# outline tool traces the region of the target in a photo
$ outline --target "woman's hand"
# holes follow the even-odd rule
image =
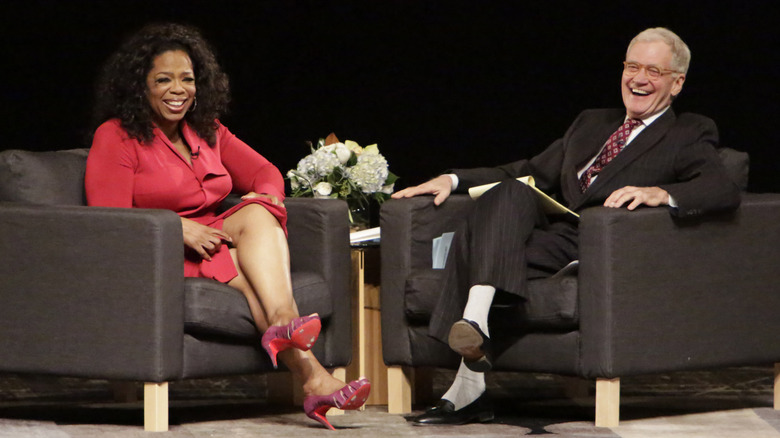
[[[241,201],[254,198],[263,197],[267,198],[271,201],[273,205],[278,205],[283,206],[283,203],[279,201],[279,199],[275,196],[267,194],[259,194],[254,192],[250,192],[241,197]]]
[[[183,238],[185,246],[190,248],[199,254],[204,260],[211,261],[211,256],[219,251],[223,241],[232,242],[231,237],[224,231],[206,226],[192,220],[181,217],[183,233]]]
[[[446,175],[441,175],[435,178],[417,186],[406,188],[391,195],[393,199],[398,199],[417,196],[427,194],[431,194],[435,196],[434,200],[434,204],[438,206],[448,198],[452,189],[452,179]]]

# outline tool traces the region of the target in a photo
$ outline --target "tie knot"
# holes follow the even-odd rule
[[[632,129],[642,124],[643,122],[639,119],[629,119],[623,124],[630,129]]]

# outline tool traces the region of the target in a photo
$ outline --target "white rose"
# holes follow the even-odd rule
[[[335,154],[341,164],[346,164],[350,158],[351,152],[344,143],[335,143],[324,147],[325,150]]]
[[[313,187],[314,197],[317,198],[329,198],[329,196],[332,192],[332,187],[330,183],[324,182],[319,182]]]

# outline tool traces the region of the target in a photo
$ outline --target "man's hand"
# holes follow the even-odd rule
[[[240,197],[242,201],[245,200],[254,198],[263,197],[270,199],[273,205],[279,205],[284,206],[282,202],[280,202],[278,198],[275,196],[267,194],[259,194],[254,192],[250,192]]]
[[[184,244],[195,251],[205,260],[211,261],[211,256],[219,251],[223,241],[232,242],[231,237],[224,231],[206,226],[192,220],[181,217]]]
[[[633,210],[642,204],[652,207],[669,204],[669,193],[658,187],[639,187],[627,186],[613,192],[605,201],[603,206],[613,208],[619,208],[630,201],[627,207],[628,210]]]
[[[392,198],[396,199],[412,197],[425,194],[431,194],[435,195],[434,204],[438,206],[448,198],[452,189],[452,179],[446,175],[441,175],[437,177],[417,186],[407,188],[392,194]]]

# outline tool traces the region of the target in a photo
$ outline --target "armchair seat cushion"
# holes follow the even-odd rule
[[[252,340],[260,338],[244,294],[236,289],[213,280],[201,278],[185,278],[185,310],[185,332],[192,334],[213,335]],[[327,283],[320,275],[307,272],[295,272],[291,276],[299,311],[302,315],[318,312],[323,321],[327,320],[332,312],[330,292]]]
[[[577,298],[577,263],[574,262],[551,277],[529,281],[529,289],[525,300],[518,303],[507,304],[496,298],[494,305],[495,312],[491,312],[502,327],[524,330],[530,329],[537,330],[565,331],[578,329]],[[414,325],[427,325],[436,304],[438,290],[444,280],[444,270],[430,269],[418,269],[412,271],[405,284],[404,308],[407,319]]]

